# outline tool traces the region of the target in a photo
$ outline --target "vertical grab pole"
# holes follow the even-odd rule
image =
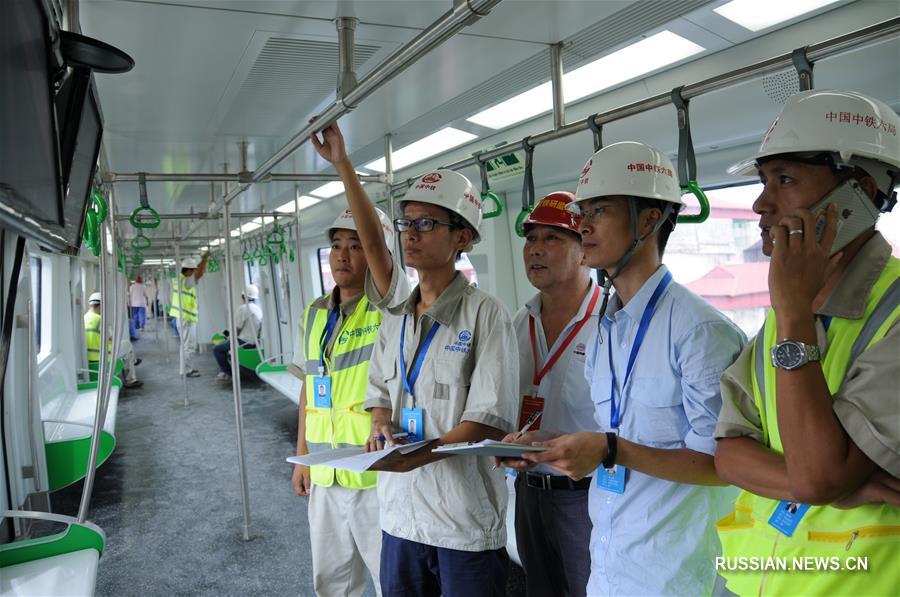
[[[106,393],[102,395],[104,403],[101,422],[105,421],[112,385],[112,379],[115,374],[115,366],[124,330],[122,316],[123,312],[120,303],[120,292],[122,288],[118,274],[118,259],[112,273],[113,273],[114,294],[113,294],[115,309],[113,313],[112,349],[109,361],[111,365],[107,369],[107,378]],[[114,188],[111,197],[109,211],[111,215],[108,224],[113,247],[117,247],[116,238],[115,206]],[[125,278],[125,268],[123,264],[123,278]]]
[[[563,84],[562,42],[551,45],[550,49],[551,65],[551,74],[553,126],[554,130],[560,130],[565,124],[565,108]]]
[[[188,406],[187,386],[185,366],[184,343],[184,315],[183,310],[182,277],[180,267],[181,264],[180,247],[176,240],[175,249],[175,266],[177,290],[178,302],[179,302],[177,323],[179,346],[179,370],[183,388],[184,398],[184,406]],[[179,237],[181,230],[180,222],[177,226]]]
[[[250,540],[250,509],[248,484],[245,461],[245,453],[243,439],[242,399],[238,358],[235,313],[233,302],[234,278],[231,244],[230,223],[230,207],[228,203],[223,204],[223,221],[226,232],[225,239],[226,285],[227,310],[230,333],[229,340],[231,346],[230,357],[232,372],[232,387],[234,400],[238,455],[241,494],[243,514],[243,540]]]
[[[393,152],[392,135],[387,133],[384,140],[385,172],[385,186],[387,193],[387,198],[390,215],[391,226],[393,226],[393,222],[396,216],[392,189],[394,176],[393,171],[392,156]],[[391,247],[393,255],[399,255],[399,234],[394,235],[394,247]]]
[[[295,184],[294,195],[294,217],[296,230],[295,233],[295,253],[296,261],[299,272],[298,281],[299,279],[300,311],[301,317],[306,304],[303,281],[302,277],[303,269],[300,264],[302,263],[301,258],[301,223],[299,211],[299,185]]]
[[[82,523],[86,520],[96,472],[96,462],[99,452],[100,435],[102,427],[103,404],[101,398],[105,389],[107,377],[105,372],[111,367],[108,361],[109,353],[109,348],[107,340],[106,327],[109,317],[108,310],[109,295],[108,280],[106,250],[104,243],[105,235],[101,226],[99,243],[100,247],[99,260],[100,284],[102,300],[101,305],[101,319],[100,323],[101,337],[98,371],[97,396],[88,462],[82,494],[77,516],[78,523]]]
[[[164,347],[166,362],[167,366],[170,362],[168,343],[168,303],[171,299],[171,283],[167,277],[168,275],[167,267],[162,264],[162,275],[160,280],[166,280],[166,287],[168,291],[168,296],[165,301],[160,301],[160,305],[162,306],[163,322],[163,331]],[[165,250],[162,255],[164,259],[168,256]],[[157,290],[159,293],[159,282],[157,285]]]

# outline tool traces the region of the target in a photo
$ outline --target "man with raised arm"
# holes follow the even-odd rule
[[[416,268],[420,283],[406,298],[406,273],[392,261],[380,231],[376,212],[359,182],[336,123],[324,129],[321,142],[314,134],[312,141],[321,156],[334,164],[343,182],[370,269],[366,284],[366,296],[385,314],[370,366],[366,408],[373,414],[369,449],[381,449],[398,432],[407,432],[411,440],[429,440],[425,447],[404,456],[397,451],[383,461],[378,487],[382,531],[381,584],[384,596],[442,595],[455,596],[504,595],[508,566],[505,522],[507,491],[502,471],[492,469],[489,459],[468,456],[443,457],[431,451],[442,444],[502,438],[513,429],[518,411],[515,335],[510,315],[497,299],[472,286],[455,267],[456,259],[480,240],[481,202],[468,179],[453,170],[432,171],[415,181],[401,204],[402,216],[395,220],[406,265]]]
[[[196,324],[199,320],[198,316],[197,295],[197,284],[207,271],[208,253],[204,253],[200,261],[195,257],[188,257],[182,260],[180,274],[177,284],[173,287],[169,314],[175,321],[175,326],[180,338],[183,357],[180,364],[179,374],[189,377],[197,377],[201,374],[193,365],[193,357],[197,349]]]
[[[743,488],[732,514],[718,523],[729,590],[741,595],[897,595],[900,585],[900,351],[900,261],[891,256],[891,246],[874,227],[880,212],[890,211],[896,201],[895,187],[900,177],[900,119],[888,104],[852,91],[815,90],[792,95],[767,132],[756,155],[730,169],[731,173],[759,176],[764,188],[752,207],[759,214],[763,253],[770,257],[769,288],[772,307],[761,330],[722,378],[723,406],[717,428],[716,468],[723,479]],[[784,560],[792,569],[741,570],[737,561]],[[824,562],[825,569],[804,572],[795,565],[807,561]],[[866,562],[868,571],[848,570],[846,562]]]
[[[289,368],[302,382],[299,404],[297,455],[350,446],[367,445],[371,427],[371,416],[364,409],[370,357],[382,319],[380,312],[371,305],[362,291],[368,266],[351,212],[348,208],[342,212],[326,232],[330,242],[329,265],[336,285],[333,291],[315,300],[307,306],[300,330],[301,343]],[[359,595],[365,591],[368,571],[379,594],[381,537],[375,472],[355,473],[322,465],[309,467],[297,464],[291,481],[298,496],[309,496],[308,513],[312,554],[314,588],[317,595]],[[392,245],[393,231],[385,215],[378,210],[377,215],[385,244]]]
[[[530,462],[545,464],[577,481],[593,474],[589,508],[593,527],[591,541],[591,573],[587,588],[588,595],[710,595],[716,580],[714,559],[720,552],[714,525],[724,497],[714,465],[714,430],[721,403],[718,378],[740,351],[745,338],[740,330],[710,305],[673,280],[661,258],[683,202],[672,162],[656,148],[639,142],[621,142],[602,148],[583,166],[576,191],[577,213],[582,214],[582,244],[588,265],[602,270],[605,292],[615,287],[615,293],[601,309],[601,326],[588,347],[585,371],[595,408],[596,421],[604,432],[578,432],[538,443],[549,451],[523,455]]]

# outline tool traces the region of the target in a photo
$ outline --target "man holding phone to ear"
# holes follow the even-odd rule
[[[722,377],[723,404],[717,428],[716,469],[721,478],[743,488],[733,513],[717,524],[725,558],[769,557],[867,558],[869,574],[854,574],[844,568],[800,575],[793,571],[720,571],[736,594],[895,594],[900,582],[897,555],[900,551],[900,411],[897,389],[900,367],[900,264],[875,226],[879,211],[889,211],[895,202],[895,186],[900,180],[900,119],[887,104],[851,91],[806,91],[791,97],[765,136],[757,156],[732,168],[732,173],[758,173],[765,188],[752,207],[760,216],[763,252],[771,258],[769,285],[772,308],[760,333]]]

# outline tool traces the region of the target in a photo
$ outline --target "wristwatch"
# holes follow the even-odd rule
[[[797,369],[812,361],[820,361],[820,352],[818,346],[808,344],[795,340],[785,339],[774,346],[771,350],[771,357],[772,363],[775,368],[781,368],[789,371]]]

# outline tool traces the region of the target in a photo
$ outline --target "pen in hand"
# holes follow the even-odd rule
[[[522,437],[530,428],[537,420],[542,414],[542,410],[537,410],[529,417],[522,428],[514,437],[514,439],[518,439]]]
[[[521,430],[517,432],[513,439],[516,440],[522,437],[526,433],[542,414],[542,410],[537,410],[527,419]],[[494,464],[491,470],[496,470],[499,466],[496,464]]]

